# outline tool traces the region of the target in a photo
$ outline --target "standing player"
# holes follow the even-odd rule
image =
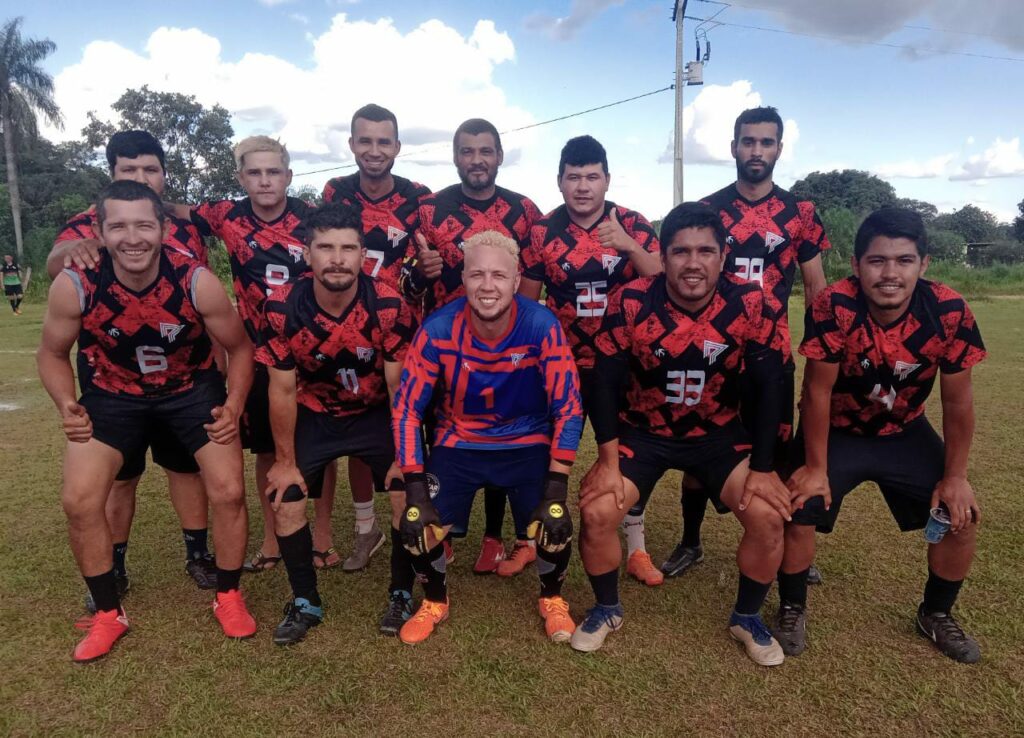
[[[201,589],[213,589],[216,585],[216,566],[208,547],[208,501],[195,460],[171,435],[161,435],[152,439],[151,445],[154,462],[165,469],[172,504],[180,520],[186,551],[186,571]],[[105,151],[112,181],[134,181],[146,185],[162,198],[166,182],[163,148],[157,140],[145,130],[120,131],[111,137]],[[107,519],[112,534],[114,570],[120,596],[126,594],[130,585],[126,568],[126,558],[129,535],[134,516],[137,487],[146,464],[145,448],[127,460],[118,474],[107,501]],[[70,219],[58,234],[47,260],[47,270],[52,280],[65,268],[97,269],[102,246],[95,229],[96,208],[90,208]],[[163,246],[205,266],[207,258],[206,249],[195,227],[187,220],[176,217],[168,212],[165,217],[169,228]],[[87,387],[91,371],[79,353],[78,380],[83,393]],[[96,608],[90,597],[85,604],[91,612]]]
[[[794,382],[794,364],[788,321],[788,305],[798,265],[801,274],[806,305],[826,286],[821,253],[831,247],[812,203],[800,200],[773,183],[773,170],[783,149],[783,121],[774,107],[759,107],[743,111],[735,121],[731,151],[736,163],[736,182],[703,199],[719,214],[728,232],[726,271],[744,280],[755,282],[763,288],[769,307],[779,315],[777,339],[784,358],[783,406],[774,469],[781,473],[786,467],[793,426]],[[691,478],[685,478],[682,491],[683,531],[681,541],[661,567],[666,576],[679,576],[703,559],[700,532],[709,495]],[[756,399],[745,386],[741,405],[749,409],[742,414],[750,416]],[[642,510],[634,510],[626,521],[642,523]],[[821,581],[816,569],[811,574],[813,584]]]
[[[192,219],[204,237],[215,236],[223,242],[229,257],[237,306],[247,333],[256,347],[261,343],[264,304],[268,295],[277,287],[294,282],[309,271],[303,256],[304,242],[303,220],[311,208],[304,202],[286,195],[292,177],[287,149],[277,140],[264,136],[254,136],[242,140],[233,148],[238,180],[248,195],[245,199],[206,202],[190,210]],[[273,567],[281,559],[273,525],[275,516],[263,491],[267,488],[267,473],[274,462],[274,440],[270,426],[268,393],[269,377],[266,366],[257,365],[241,425],[242,445],[256,455],[256,486],[264,517],[264,538],[260,549],[246,565],[246,571],[258,572]],[[324,564],[332,550],[330,516],[335,477],[333,468],[325,475],[323,495],[315,503],[314,541]]]
[[[419,211],[416,255],[407,259],[402,271],[401,284],[403,294],[411,300],[422,303],[424,314],[429,314],[464,294],[462,244],[472,235],[490,229],[512,238],[523,250],[528,245],[531,227],[541,218],[540,211],[529,198],[496,185],[495,180],[504,156],[499,133],[493,124],[483,119],[469,119],[459,126],[453,137],[453,156],[460,183],[423,198]],[[485,531],[479,555],[473,569],[478,574],[497,573],[502,576],[515,576],[536,559],[535,548],[525,529],[516,531],[516,543],[510,556],[506,560],[502,534],[506,492],[499,488],[487,488],[485,492]]]
[[[617,591],[621,549],[616,530],[631,505],[647,500],[664,471],[680,468],[714,491],[720,512],[732,511],[745,529],[736,554],[740,572],[737,598],[728,629],[754,662],[767,666],[781,665],[784,655],[758,614],[781,562],[783,520],[790,518],[789,493],[771,467],[778,422],[782,360],[774,344],[775,320],[760,288],[723,273],[726,234],[715,211],[701,203],[684,203],[667,214],[660,233],[664,274],[630,282],[613,298],[597,341],[596,371],[603,381],[595,383],[591,414],[600,456],[581,486],[581,555],[597,601],[573,635],[572,647],[585,652],[599,649],[609,633],[622,627],[623,611]],[[746,375],[759,396],[751,435],[738,419],[740,382]],[[624,405],[619,390],[624,382],[628,388]]]
[[[74,661],[87,662],[104,656],[128,629],[128,621],[120,604],[111,555],[111,532],[105,516],[106,498],[120,466],[156,435],[171,434],[196,457],[212,503],[217,549],[215,614],[228,638],[252,636],[257,628],[238,589],[247,536],[241,452],[237,439],[237,420],[252,378],[252,347],[219,281],[197,261],[182,258],[161,245],[167,229],[163,205],[152,189],[135,182],[115,182],[100,197],[97,204],[98,231],[106,250],[96,270],[67,269],[52,284],[38,357],[39,373],[62,418],[68,441],[64,462],[62,504],[67,515],[72,549],[97,609],[74,653]],[[89,384],[77,402],[69,352],[76,341],[92,372]],[[228,352],[228,393],[214,364],[211,337]]]
[[[357,110],[351,119],[349,145],[358,168],[358,173],[329,180],[323,190],[324,203],[340,203],[357,209],[361,217],[366,255],[364,270],[373,278],[397,290],[403,260],[411,247],[411,235],[415,227],[419,203],[431,191],[423,185],[390,173],[401,147],[396,116],[391,111],[376,104],[368,104]],[[373,554],[383,545],[385,538],[378,525],[373,510],[373,487],[369,469],[356,458],[349,457],[349,476],[356,522],[356,534],[353,552],[342,565],[347,572],[365,568]]]
[[[21,315],[20,305],[23,299],[22,273],[21,268],[15,261],[13,256],[9,254],[4,254],[4,262],[0,270],[2,270],[2,276],[5,294],[11,305],[13,311],[15,315]]]
[[[446,562],[441,539],[446,532],[465,533],[475,491],[490,484],[506,487],[517,529],[529,528],[539,545],[537,565],[541,586],[539,609],[549,638],[560,643],[569,639],[574,627],[560,589],[571,554],[572,523],[566,503],[568,475],[576,453],[583,423],[578,390],[578,376],[566,339],[555,316],[537,302],[515,294],[519,284],[519,250],[515,241],[492,230],[473,235],[465,243],[463,280],[466,294],[426,318],[408,353],[394,405],[393,426],[399,462],[405,478],[407,506],[399,526],[403,542],[414,554],[414,568],[424,580],[425,598],[416,614],[401,627],[400,638],[409,645],[425,640],[448,615],[449,606],[445,572]],[[427,460],[423,456],[422,421],[434,403],[435,390],[442,396],[436,406],[437,424]]]
[[[405,352],[415,330],[411,310],[397,292],[361,272],[365,253],[358,213],[343,205],[324,205],[306,218],[306,257],[313,276],[276,289],[266,303],[266,338],[257,359],[270,367],[270,416],[274,433],[276,460],[268,475],[268,490],[275,513],[275,530],[293,590],[293,601],[286,607],[284,620],[275,630],[274,641],[281,645],[297,642],[322,619],[322,605],[316,584],[311,535],[306,522],[305,497],[319,495],[326,466],[341,456],[360,457],[371,468],[378,492],[387,489],[386,481],[400,479],[391,436],[389,398],[397,388]],[[399,544],[397,525],[404,506],[404,494],[393,492],[392,578],[382,631],[394,636],[412,613],[411,591],[415,575],[408,552]]]
[[[961,629],[951,612],[974,555],[980,510],[966,473],[974,426],[971,367],[983,360],[986,354],[973,314],[961,296],[945,285],[923,279],[928,263],[926,232],[920,215],[908,210],[887,207],[869,215],[856,234],[852,263],[854,275],[827,288],[809,308],[800,352],[808,359],[801,405],[801,429],[806,459],[789,480],[797,510],[786,530],[785,556],[779,578],[781,605],[776,635],[788,654],[797,655],[805,649],[806,571],[814,559],[815,531],[831,533],[845,495],[866,480],[877,483],[901,531],[924,528],[932,508],[944,507],[951,521],[950,530],[939,543],[928,545],[928,578],[916,619],[917,629],[945,655],[960,662],[973,663],[981,659],[978,643]],[[937,374],[940,382],[944,443],[931,427],[923,412]]]
[[[640,214],[605,200],[610,181],[606,152],[602,145],[590,136],[580,136],[567,142],[561,153],[557,180],[565,203],[547,215],[532,229],[530,245],[523,252],[524,271],[521,292],[532,299],[539,299],[542,285],[547,288],[547,304],[558,316],[571,344],[580,375],[584,410],[588,411],[596,383],[594,342],[608,305],[625,283],[639,276],[652,276],[661,270],[658,239],[649,222]],[[640,525],[623,526],[629,552],[627,570],[631,575],[651,586],[660,585],[664,578],[643,548],[642,520]]]

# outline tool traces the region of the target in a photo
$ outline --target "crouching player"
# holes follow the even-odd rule
[[[804,574],[815,558],[815,531],[832,532],[844,496],[866,480],[876,482],[901,531],[924,528],[932,508],[944,506],[951,521],[950,533],[928,547],[928,577],[916,621],[918,631],[933,642],[944,655],[968,664],[980,660],[979,644],[962,630],[951,612],[974,555],[980,510],[966,473],[974,426],[971,368],[987,355],[973,316],[963,297],[944,285],[922,279],[928,264],[925,227],[918,213],[888,207],[870,214],[857,231],[852,262],[854,275],[829,287],[809,306],[801,352],[808,359],[801,408],[801,434],[805,460],[789,479],[797,509],[786,531],[785,557],[779,579],[781,606],[775,634],[789,655],[804,651],[807,591]],[[923,412],[937,374],[940,381],[944,443],[931,427]]]
[[[535,301],[516,295],[519,284],[519,249],[514,240],[494,231],[483,231],[465,240],[463,282],[467,294],[428,316],[407,354],[393,416],[395,442],[406,488],[407,504],[400,526],[403,543],[413,552],[416,572],[424,579],[425,598],[416,614],[400,630],[401,641],[411,644],[425,640],[449,612],[442,540],[446,530],[457,536],[465,536],[473,498],[478,488],[491,486],[507,489],[516,529],[527,529],[536,541],[541,588],[539,607],[550,640],[567,642],[575,628],[560,590],[571,554],[572,523],[566,505],[568,476],[583,428],[576,367],[568,343],[555,315]],[[444,391],[436,410],[437,425],[429,456],[425,461],[421,434],[424,414],[430,410],[434,391]]]
[[[410,309],[394,289],[362,273],[366,251],[358,212],[344,205],[324,205],[305,218],[306,243],[304,255],[313,275],[275,289],[265,305],[265,338],[256,358],[269,367],[269,400],[276,459],[268,474],[268,493],[275,516],[275,531],[294,596],[285,609],[285,618],[274,631],[273,641],[281,646],[296,642],[323,619],[322,605],[317,585],[312,538],[306,516],[306,497],[320,497],[327,465],[341,457],[357,458],[369,465],[377,492],[401,487],[391,434],[389,398],[398,386],[404,355],[415,329]],[[409,553],[398,543],[397,523],[404,506],[404,494],[392,491],[393,520],[391,601],[381,624],[381,630],[393,636],[412,612],[411,591],[415,577]]]
[[[660,241],[664,274],[630,281],[612,301],[597,340],[596,387],[591,412],[600,457],[583,481],[580,495],[582,559],[597,601],[572,637],[572,647],[583,652],[599,649],[609,633],[622,627],[623,612],[618,593],[618,574],[622,553],[616,530],[631,506],[646,500],[667,469],[679,469],[699,480],[713,495],[719,512],[733,511],[745,530],[736,555],[740,571],[738,593],[728,628],[754,662],[767,666],[781,665],[784,655],[758,614],[782,559],[783,521],[790,519],[789,492],[772,470],[781,394],[782,361],[780,351],[771,348],[776,324],[759,286],[723,273],[726,233],[716,213],[705,204],[685,203],[672,210],[663,221]],[[748,372],[758,395],[752,438],[738,417],[741,372]],[[619,410],[620,385],[627,382],[626,408]]]
[[[252,348],[240,321],[219,281],[206,268],[161,246],[168,225],[160,199],[149,187],[134,181],[116,181],[101,194],[95,210],[103,247],[97,270],[65,269],[52,284],[38,357],[39,375],[61,414],[68,443],[64,459],[62,501],[68,519],[71,547],[97,610],[73,655],[74,661],[90,661],[105,655],[128,629],[128,621],[120,605],[112,563],[111,532],[104,513],[107,495],[122,463],[157,435],[172,435],[195,456],[212,505],[214,530],[217,541],[215,614],[228,638],[251,637],[257,628],[238,590],[246,543],[247,523],[237,422],[253,377]],[[91,384],[76,402],[74,376],[68,353],[77,340],[92,373]],[[226,349],[228,356],[228,393],[214,364],[211,338]]]

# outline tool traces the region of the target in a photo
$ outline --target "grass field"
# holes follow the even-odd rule
[[[974,370],[978,423],[970,472],[985,515],[975,569],[962,594],[958,615],[982,645],[983,661],[972,668],[950,662],[914,633],[912,617],[926,572],[922,536],[899,534],[878,494],[867,487],[846,501],[838,531],[818,544],[825,586],[811,589],[809,651],[773,671],[754,666],[724,632],[735,589],[734,551],[740,529],[734,520],[708,513],[704,565],[656,590],[624,581],[625,626],[596,654],[582,655],[546,641],[535,610],[536,578],[532,571],[511,581],[472,576],[478,530],[459,546],[450,574],[453,616],[428,642],[412,648],[375,632],[388,578],[386,557],[378,555],[366,572],[348,576],[334,569],[321,578],[328,619],[303,645],[285,650],[269,642],[289,590],[282,568],[242,580],[261,631],[248,642],[225,642],[209,610],[210,595],[197,591],[183,573],[181,536],[159,473],[144,477],[128,559],[133,588],[125,605],[134,629],[107,660],[84,668],[70,663],[84,588],[68,548],[58,492],[63,441],[55,411],[35,376],[34,360],[43,307],[29,304],[19,319],[0,309],[0,455],[6,483],[0,495],[0,614],[5,632],[0,643],[0,735],[163,734],[188,735],[879,735],[1024,735],[1024,499],[1021,495],[1024,340],[1018,299],[988,298],[974,306],[992,358]],[[678,474],[664,478],[649,508],[648,545],[657,563],[671,550],[678,528]],[[593,600],[577,557],[564,590],[577,618]],[[352,513],[342,491],[335,519],[339,549],[350,544]],[[575,476],[593,460],[593,440],[586,438]],[[931,419],[939,422],[937,397]]]

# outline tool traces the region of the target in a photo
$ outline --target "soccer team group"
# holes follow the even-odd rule
[[[565,203],[544,216],[530,199],[495,184],[504,155],[498,130],[484,119],[467,119],[453,135],[453,155],[460,182],[436,193],[391,172],[401,146],[396,117],[383,107],[369,104],[354,113],[349,142],[359,172],[328,181],[319,208],[287,195],[292,176],[285,146],[265,136],[245,138],[233,150],[245,198],[187,205],[164,202],[164,152],[144,130],[115,133],[105,150],[113,183],[60,233],[46,265],[53,279],[38,357],[39,376],[59,411],[67,438],[62,493],[72,550],[89,592],[74,661],[104,657],[128,630],[126,548],[147,451],[164,470],[186,545],[186,570],[201,588],[216,590],[213,612],[227,638],[249,638],[258,628],[240,591],[241,575],[284,565],[292,592],[272,639],[280,645],[298,642],[325,617],[316,572],[336,566],[359,571],[390,540],[390,580],[378,628],[410,645],[423,641],[450,615],[446,575],[453,539],[467,535],[474,496],[484,489],[485,531],[475,572],[513,576],[533,563],[540,580],[538,611],[549,640],[593,652],[625,621],[618,585],[624,532],[628,574],[653,587],[703,561],[699,534],[707,502],[740,522],[737,596],[727,629],[756,664],[776,666],[806,647],[808,581],[814,581],[815,532],[831,532],[846,494],[865,481],[876,481],[901,531],[922,529],[937,509],[949,518],[948,534],[929,546],[927,583],[916,616],[917,629],[947,656],[968,663],[980,659],[979,647],[951,614],[973,556],[980,513],[966,470],[974,423],[970,369],[986,355],[972,312],[957,292],[924,278],[929,256],[924,226],[916,212],[888,207],[868,215],[857,231],[851,277],[826,286],[821,253],[830,247],[815,208],[773,183],[773,168],[783,149],[783,122],[774,108],[750,108],[736,120],[732,145],[738,179],[700,202],[684,202],[666,215],[658,234],[641,214],[605,199],[611,181],[605,148],[591,136],[574,137],[563,147],[556,176]],[[670,469],[682,470],[683,540],[659,569],[644,548],[643,509],[660,478]],[[333,547],[330,522],[338,459],[346,456],[356,524],[352,552],[344,560]],[[800,352],[807,360],[794,435],[794,367],[786,309],[798,266],[808,307]],[[561,592],[575,539],[596,600],[577,625]],[[243,447],[254,453],[265,535],[248,562]],[[577,525],[569,505],[569,476],[587,417],[595,433],[598,457],[579,485]],[[207,265],[206,239],[213,237],[227,250],[233,277],[233,302]],[[923,414],[937,375],[943,408],[942,440]],[[375,490],[391,498],[390,536],[383,534],[372,509]],[[759,613],[776,580],[781,602],[771,628]],[[507,504],[516,539],[507,551],[501,535]],[[215,557],[206,537],[212,521]]]

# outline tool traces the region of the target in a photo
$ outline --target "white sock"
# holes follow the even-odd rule
[[[645,551],[645,543],[644,518],[643,514],[637,515],[627,514],[622,522],[621,527],[626,539],[628,555],[632,555],[633,552],[638,550]]]
[[[355,526],[357,534],[365,534],[371,532],[376,521],[374,510],[374,504],[372,500],[365,502],[353,502],[355,514]]]

